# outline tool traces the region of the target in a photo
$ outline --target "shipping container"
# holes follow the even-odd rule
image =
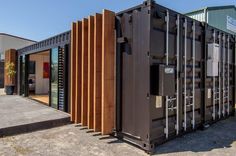
[[[153,1],[146,1],[138,6],[124,11],[117,14],[116,19],[117,54],[116,93],[116,132],[117,136],[134,144],[149,152],[153,151],[155,146],[175,137],[197,129],[203,126],[213,122],[220,118],[217,114],[218,108],[222,109],[221,115],[225,117],[232,114],[234,101],[234,48],[234,38],[230,35],[214,28],[164,7],[157,4]],[[220,98],[217,94],[219,79],[222,92]],[[221,44],[216,36],[218,34],[225,36],[225,41],[221,36]],[[225,59],[219,59],[219,50],[222,53]],[[221,100],[220,107],[217,103]],[[223,46],[223,51],[219,46]]]
[[[207,125],[220,119],[234,114],[235,94],[235,40],[234,35],[229,34],[206,24],[205,25],[205,55],[204,59],[205,59],[205,88],[204,86],[205,91],[204,111],[203,117],[204,125]],[[212,66],[212,68],[209,67]]]
[[[29,76],[31,56],[37,53],[47,53],[49,59],[43,65],[49,83],[47,92],[49,100],[48,105],[54,108],[70,113],[72,122],[76,123],[96,132],[101,132],[102,135],[113,134],[119,138],[136,145],[148,152],[153,152],[156,146],[169,140],[200,128],[204,128],[211,124],[234,114],[235,94],[235,36],[159,5],[152,0],[148,0],[142,4],[116,14],[108,10],[104,10],[102,14],[98,13],[82,20],[72,23],[71,31],[66,32],[21,49],[15,50],[9,50],[9,55],[6,55],[6,60],[17,63],[17,78],[18,94],[27,97],[29,96]],[[5,74],[5,80],[9,81]]]

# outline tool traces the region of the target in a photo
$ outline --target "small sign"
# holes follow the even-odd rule
[[[229,16],[227,16],[227,22],[226,26],[227,24],[227,29],[231,31],[236,33],[236,19],[233,18]]]
[[[208,98],[211,98],[211,89],[208,89]]]
[[[162,96],[156,96],[156,108],[161,108],[162,106]]]
[[[165,73],[168,74],[173,74],[174,72],[174,68],[165,68]]]

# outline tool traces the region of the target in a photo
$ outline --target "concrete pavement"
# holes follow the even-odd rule
[[[126,155],[131,156],[145,156],[147,154],[141,150],[129,144],[128,144],[109,136],[102,136],[99,134],[83,128],[77,125],[67,125],[61,127],[45,130],[20,135],[12,137],[7,137],[0,139],[0,155],[11,155],[36,156],[40,155],[45,156],[73,156],[77,155],[82,156],[122,156]],[[190,133],[184,136],[168,142],[167,143],[157,147],[155,155],[160,156],[223,156],[235,156],[236,152],[236,118],[232,116],[232,118],[218,122],[205,131],[197,131],[193,133]]]
[[[8,96],[4,95],[6,96],[0,96],[0,136],[12,135],[22,133],[29,132],[41,129],[45,129],[58,126],[63,125],[70,123],[70,115],[66,113],[57,110],[44,105],[35,101],[31,100],[19,96],[11,95],[13,96]]]

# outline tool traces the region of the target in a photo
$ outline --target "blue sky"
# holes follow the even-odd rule
[[[78,0],[6,0],[1,2],[0,9],[0,32],[12,34],[38,41],[68,30],[70,29],[71,22],[81,19],[97,12],[101,12],[104,8],[112,10],[116,12],[127,9],[131,7],[139,4],[143,2],[143,0]],[[183,13],[201,8],[207,6],[230,5],[236,5],[236,0],[157,0],[158,3],[162,5],[177,11]]]

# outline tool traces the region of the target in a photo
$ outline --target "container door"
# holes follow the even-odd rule
[[[28,95],[28,84],[27,86],[28,82],[28,67],[29,59],[29,55],[23,55],[21,56],[20,57],[20,95],[25,96],[23,97],[27,97]]]
[[[205,47],[206,51],[205,62],[206,60],[205,81],[205,101],[203,117],[205,125],[230,115],[234,112],[234,89],[233,91],[234,85],[234,73],[233,69],[234,59],[234,45],[233,38],[228,34],[224,33],[209,26],[206,26],[206,37],[205,35],[206,40]]]

